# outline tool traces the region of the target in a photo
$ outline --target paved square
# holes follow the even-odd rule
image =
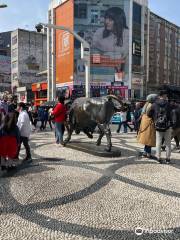
[[[180,239],[180,153],[174,150],[172,155],[173,161],[171,165],[160,165],[155,161],[138,157],[138,151],[140,148],[136,141],[134,133],[126,134],[112,134],[113,145],[122,148],[122,156],[117,158],[108,158],[98,157],[71,149],[57,146],[54,143],[54,136],[52,132],[39,132],[33,134],[31,138],[31,144],[33,156],[33,163],[19,166],[17,171],[7,176],[1,174],[0,185],[0,239],[5,240],[24,240],[28,239],[37,240],[42,240],[99,239],[123,240],[140,239],[146,240],[157,239],[169,239],[176,240]],[[80,141],[89,141],[95,144],[96,134],[94,139],[90,140],[84,135],[73,135],[72,139],[80,139]],[[104,145],[106,140],[102,139]]]

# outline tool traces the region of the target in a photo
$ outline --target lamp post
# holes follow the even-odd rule
[[[42,29],[43,27],[46,28],[50,29],[63,30],[68,32],[74,36],[75,38],[81,42],[81,59],[85,60],[84,61],[85,67],[85,93],[86,97],[90,97],[90,46],[88,42],[86,41],[74,31],[67,27],[58,25],[50,24],[41,23],[37,25],[36,24],[36,29],[40,31],[40,27]],[[51,85],[56,87],[56,83],[52,82],[54,83]],[[50,91],[49,88],[48,86],[48,91]]]
[[[5,4],[0,4],[0,8],[6,8],[8,6]]]

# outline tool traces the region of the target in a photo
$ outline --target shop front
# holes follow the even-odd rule
[[[42,103],[47,101],[47,82],[42,82],[40,83],[36,83],[32,84],[32,91],[34,94],[34,99],[33,99],[35,107],[36,106],[40,106]]]

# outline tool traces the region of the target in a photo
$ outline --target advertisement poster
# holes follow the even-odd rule
[[[124,86],[128,86],[129,58],[129,12],[130,0],[114,0],[110,1],[108,0],[100,1],[96,0],[92,1],[75,0],[74,3],[75,31],[82,37],[90,44],[91,58],[91,83],[98,82],[100,86],[105,84],[110,85],[114,82],[123,82]],[[75,39],[75,64],[78,63],[77,59],[80,59],[80,44]],[[80,81],[78,78],[78,68],[76,65],[74,68],[74,74],[76,75],[77,81],[81,84],[85,83],[81,81],[82,75]]]
[[[69,33],[65,31],[61,30],[56,30],[56,83],[65,83],[72,82],[74,69],[74,40],[73,36]],[[56,16],[56,25],[66,26],[67,27],[71,29],[75,28],[74,27],[74,5],[73,0],[68,0],[70,1],[65,1],[63,4],[56,8],[55,12]]]

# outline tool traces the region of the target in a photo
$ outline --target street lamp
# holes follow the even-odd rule
[[[74,31],[67,27],[58,25],[51,24],[39,23],[40,24],[36,25],[36,28],[38,32],[41,32],[42,29],[45,28],[51,29],[62,30],[66,31],[73,35],[75,38],[81,42],[81,57],[84,61],[85,65],[85,89],[86,89],[85,93],[86,97],[90,97],[90,46],[88,42],[86,41]],[[48,90],[49,92],[49,89]]]
[[[0,4],[0,8],[6,8],[8,6],[5,4]]]

